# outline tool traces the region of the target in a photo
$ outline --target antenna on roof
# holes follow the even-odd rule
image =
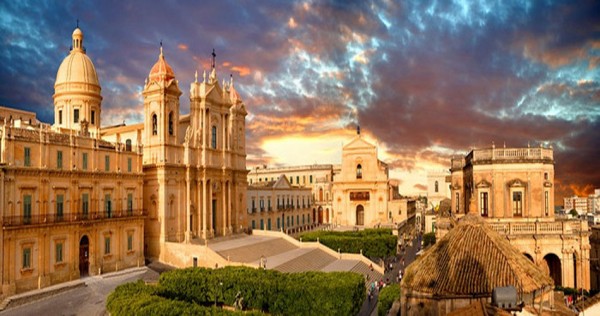
[[[212,54],[212,60],[211,65],[213,69],[215,68],[216,56],[215,49],[213,48],[212,52],[211,56]]]
[[[79,27],[79,19],[77,19],[76,26],[78,29]]]

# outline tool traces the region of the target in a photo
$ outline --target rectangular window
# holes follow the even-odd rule
[[[56,263],[60,263],[63,262],[63,243],[56,243],[55,260]]]
[[[545,208],[545,215],[548,216],[549,214],[549,192],[547,191],[543,192],[545,193],[545,202],[544,206]]]
[[[300,180],[299,176],[296,176],[296,184],[300,184],[299,178]]]
[[[455,201],[456,203],[456,213],[459,213],[460,209],[460,197],[458,191],[455,195],[456,199],[455,197],[456,201]]]
[[[29,147],[25,147],[24,150],[24,166],[30,166],[31,164],[31,149]]]
[[[105,213],[107,218],[111,218],[112,216],[112,209],[111,200],[111,196],[110,194],[106,194],[105,197]]]
[[[82,196],[82,212],[84,219],[87,219],[89,212],[89,194],[87,193],[83,193]]]
[[[309,179],[309,180],[312,185],[313,181],[313,176],[311,175],[310,174]]]
[[[127,239],[127,249],[128,251],[132,251],[133,249],[133,236],[132,234],[128,234]]]
[[[79,123],[79,109],[74,109],[74,123]]]
[[[513,192],[512,199],[513,216],[522,216],[522,192],[518,191],[517,192]]]
[[[23,198],[23,220],[24,224],[28,224],[31,223],[32,203],[32,196],[30,195],[24,195]]]
[[[56,198],[56,217],[57,221],[62,221],[63,217],[64,198],[64,196],[62,195],[57,195]]]
[[[92,125],[95,124],[95,112],[93,109],[91,112],[91,123]]]
[[[31,248],[28,247],[23,249],[22,268],[25,269],[30,269],[31,267]]]
[[[133,195],[132,193],[128,193],[127,198],[127,212],[130,217],[133,213]]]
[[[480,195],[480,212],[481,216],[488,216],[488,192],[481,192]]]
[[[281,227],[281,220],[278,216],[277,221],[277,229],[279,230]]]
[[[256,227],[255,220],[252,220],[252,229],[255,229]]]
[[[303,214],[302,219],[302,223],[304,226],[305,222],[305,214]]]
[[[87,170],[88,168],[88,154],[86,153],[82,153],[82,168],[83,170]]]
[[[62,110],[59,110],[59,116],[58,114],[59,118],[58,116],[59,125],[62,125],[63,118],[62,117]]]
[[[62,151],[57,151],[57,169],[62,169],[63,165],[63,164],[62,157],[63,159]]]
[[[105,237],[105,249],[104,254],[107,255],[111,253],[111,248],[110,250],[111,242],[111,238],[109,237]]]
[[[110,171],[110,157],[109,155],[105,155],[105,171],[108,172]]]
[[[212,126],[211,141],[211,147],[214,149],[218,148],[217,147],[217,128],[216,126]]]
[[[132,172],[132,159],[133,158],[129,157],[127,159],[127,170],[128,172]]]
[[[293,184],[293,177],[291,176],[290,175],[289,180],[290,184]]]
[[[295,217],[291,216],[291,225],[294,226],[294,218]]]

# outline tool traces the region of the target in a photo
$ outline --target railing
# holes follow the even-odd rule
[[[525,148],[505,148],[477,149],[473,150],[473,154],[472,161],[485,160],[504,160],[525,159],[529,160],[536,159],[546,159],[553,160],[553,149],[538,147],[532,148],[529,147]]]
[[[11,227],[32,225],[47,224],[73,223],[113,219],[128,218],[141,217],[147,215],[145,211],[140,209],[128,210],[105,212],[94,212],[86,213],[80,212],[76,213],[50,214],[25,216],[21,215],[11,216],[4,216],[2,224],[3,227]]]
[[[556,221],[554,222],[500,222],[496,223],[492,222],[488,222],[491,228],[498,233],[505,235],[522,235],[545,234],[568,234],[579,233],[582,228],[581,222],[577,221]]]

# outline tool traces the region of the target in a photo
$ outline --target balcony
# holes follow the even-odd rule
[[[256,207],[252,207],[251,209],[251,213],[256,213],[257,210]]]
[[[264,207],[260,207],[260,212],[264,212],[265,210],[265,208]]]
[[[75,223],[99,221],[107,219],[117,219],[143,217],[147,215],[145,211],[141,209],[137,209],[133,210],[113,211],[108,213],[104,212],[83,213],[81,212],[76,213],[50,214],[25,216],[21,215],[13,216],[3,216],[2,227],[7,228],[16,228],[21,226],[42,225],[49,225],[65,223]]]
[[[512,236],[513,235],[524,235],[545,234],[549,235],[556,234],[575,234],[588,230],[587,223],[578,221],[556,221],[552,222],[502,222],[500,223],[488,222],[490,227],[499,234]]]

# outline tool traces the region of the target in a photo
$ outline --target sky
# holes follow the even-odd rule
[[[189,113],[189,87],[196,71],[209,70],[212,48],[216,51],[217,75],[224,80],[231,75],[248,111],[246,132],[248,168],[260,164],[275,166],[341,162],[341,149],[355,134],[357,123],[363,135],[379,146],[379,158],[389,164],[391,176],[400,180],[400,193],[406,195],[425,193],[427,171],[449,170],[450,156],[467,154],[472,148],[541,146],[553,146],[555,161],[555,204],[562,205],[562,196],[590,194],[600,186],[600,1],[391,1],[289,1],[271,0],[177,1],[0,1],[0,105],[37,112],[39,120],[53,123],[53,87],[59,65],[68,53],[77,19],[84,34],[84,45],[96,68],[102,88],[102,125],[142,122],[142,85],[159,53],[160,42],[182,90],[181,112]]]

